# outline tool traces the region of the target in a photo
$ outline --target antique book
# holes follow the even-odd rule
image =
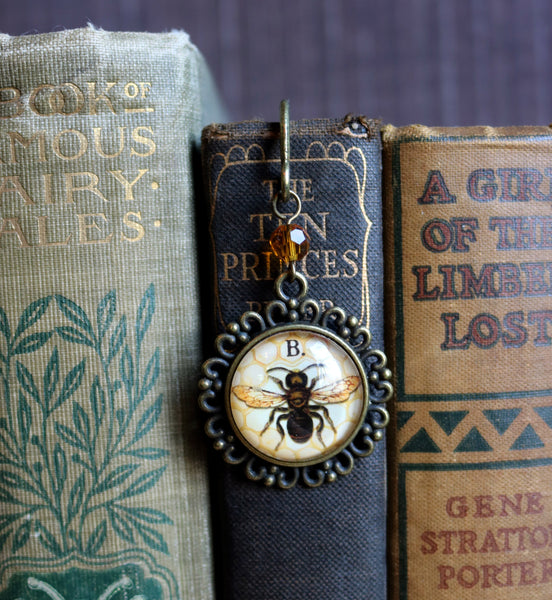
[[[83,598],[212,599],[213,589],[207,478],[196,418],[195,373],[200,355],[198,280],[196,265],[191,153],[201,131],[201,124],[221,115],[205,113],[204,106],[215,106],[207,91],[212,87],[202,58],[185,33],[111,33],[90,28],[19,37],[0,36],[0,251],[3,263],[0,278],[0,598]]]
[[[396,376],[396,397],[389,482],[392,598],[401,600],[444,599],[547,599],[552,594],[552,491],[552,333],[551,329],[552,255],[551,177],[552,137],[549,127],[492,129],[486,127],[443,129],[414,126],[401,129],[384,128],[384,207],[388,321],[387,339]]]
[[[218,499],[218,513],[215,506],[215,537],[219,552],[220,597],[229,600],[268,600],[286,598],[343,600],[345,587],[349,598],[386,598],[385,525],[386,516],[385,467],[385,447],[382,441],[370,457],[356,461],[352,473],[313,490],[299,485],[285,491],[246,479],[242,466],[226,465],[220,455],[212,458],[213,497]],[[302,211],[296,222],[306,228],[311,239],[309,251],[296,267],[307,278],[310,297],[321,299],[325,306],[336,304],[357,315],[372,331],[374,347],[383,347],[382,295],[381,149],[378,123],[361,118],[348,118],[341,120],[307,120],[290,123],[290,158],[291,188],[302,200]],[[202,135],[202,158],[208,201],[205,228],[213,257],[212,320],[218,333],[247,310],[260,310],[263,304],[273,299],[273,284],[282,267],[271,252],[267,241],[280,221],[272,215],[271,202],[280,185],[280,144],[278,123],[251,122],[209,126]]]

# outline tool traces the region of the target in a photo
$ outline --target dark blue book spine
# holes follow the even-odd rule
[[[357,461],[351,474],[312,490],[299,485],[290,490],[271,489],[247,480],[240,467],[225,465],[219,457],[213,457],[213,500],[215,504],[215,551],[219,552],[219,592],[223,600],[384,600],[386,596],[386,490],[385,443],[378,443],[372,456]],[[305,227],[311,238],[310,252],[296,267],[308,278],[309,296],[320,300],[323,305],[335,304],[358,316],[371,330],[374,348],[383,348],[383,284],[381,201],[381,149],[378,123],[361,118],[301,121],[291,123],[291,189],[301,197],[302,211],[296,222]],[[209,126],[203,133],[202,156],[209,205],[208,230],[213,260],[213,281],[209,291],[213,303],[215,334],[247,310],[258,310],[273,298],[273,283],[280,271],[279,261],[271,255],[267,239],[280,222],[271,211],[271,199],[279,188],[280,166],[279,125],[259,122]]]

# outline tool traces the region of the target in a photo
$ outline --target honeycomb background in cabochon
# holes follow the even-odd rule
[[[315,390],[334,383],[348,376],[358,376],[358,369],[348,354],[334,342],[316,333],[305,331],[275,333],[252,348],[243,358],[233,377],[232,386],[243,385],[257,387],[270,392],[283,393],[280,387],[269,377],[267,370],[277,367],[297,371],[301,371],[314,364],[323,364],[323,367],[311,368],[306,372],[309,386],[313,378],[318,377]],[[272,408],[261,409],[249,407],[232,393],[230,405],[235,422],[242,434],[249,443],[267,456],[282,461],[301,461],[308,460],[344,443],[358,425],[363,413],[362,389],[358,387],[346,402],[326,405],[337,432],[335,435],[325,418],[322,434],[325,448],[320,442],[316,434],[316,426],[319,420],[315,420],[313,435],[307,443],[299,444],[293,441],[287,433],[287,423],[282,423],[286,434],[279,448],[275,450],[281,437],[276,428],[276,420],[283,412],[278,412],[273,423],[261,437],[261,432],[269,418]],[[287,343],[291,338],[298,341],[301,351],[295,356],[288,356]],[[272,376],[279,379],[285,384],[286,371],[271,372]]]

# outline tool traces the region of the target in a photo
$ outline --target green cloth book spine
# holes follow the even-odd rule
[[[493,129],[484,127],[444,129],[415,126],[397,129],[390,126],[384,129],[384,206],[388,344],[395,374],[396,403],[389,479],[392,599],[397,600],[494,600],[548,600],[552,594],[552,401],[551,336],[552,252],[551,182],[552,133],[547,127]]]
[[[227,467],[220,456],[213,457],[213,496],[218,501],[218,525],[215,531],[220,563],[220,597],[226,600],[279,600],[283,599],[340,600],[344,598],[384,600],[386,596],[385,528],[386,512],[385,470],[385,442],[378,442],[371,457],[356,460],[352,473],[312,490],[300,485],[285,491],[248,480],[241,465]],[[310,251],[296,266],[308,278],[308,296],[319,300],[325,306],[337,305],[354,314],[371,330],[374,349],[383,347],[383,276],[381,198],[381,149],[378,123],[362,118],[292,121],[290,127],[290,160],[291,188],[302,200],[302,211],[295,222],[305,227],[311,238]],[[272,213],[271,201],[281,182],[279,124],[256,121],[234,124],[214,125],[205,129],[202,138],[202,160],[209,199],[205,241],[210,240],[214,271],[210,299],[214,304],[211,320],[219,333],[248,310],[257,310],[274,298],[274,282],[282,267],[272,254],[267,241],[280,222]]]
[[[97,599],[103,597],[212,600],[213,590],[207,478],[196,418],[195,375],[200,356],[200,327],[193,200],[192,151],[203,124],[221,115],[204,109],[217,103],[208,95],[211,83],[202,58],[185,33],[111,33],[90,28],[34,36],[0,37],[0,370],[0,599],[36,597]]]

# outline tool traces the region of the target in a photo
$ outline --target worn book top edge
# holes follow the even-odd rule
[[[379,120],[362,117],[353,117],[349,115],[343,119],[330,118],[308,119],[292,121],[290,125],[290,134],[295,135],[323,134],[334,135],[340,134],[361,138],[372,138],[380,133],[384,144],[408,141],[450,141],[466,139],[503,140],[510,138],[552,138],[552,128],[545,126],[514,126],[502,127],[480,126],[446,127],[430,127],[422,125],[413,125],[398,127],[388,124],[382,126]],[[246,138],[263,136],[269,138],[279,137],[279,123],[258,120],[229,123],[213,123],[203,129],[202,140],[205,144],[218,139]],[[353,123],[362,123],[364,127],[359,127]]]
[[[23,54],[40,49],[41,51],[66,45],[87,44],[93,43],[111,45],[118,42],[127,44],[139,41],[143,43],[164,45],[170,41],[172,47],[176,46],[192,50],[196,50],[187,33],[180,30],[173,30],[169,32],[158,33],[117,31],[107,31],[90,25],[86,28],[68,29],[53,32],[14,36],[8,34],[0,33],[0,51],[4,56],[8,53],[15,54]]]
[[[470,138],[479,138],[488,140],[523,137],[552,138],[552,129],[547,126],[514,126],[502,127],[480,126],[450,127],[430,127],[418,124],[401,127],[397,127],[388,124],[382,127],[382,139],[385,144],[408,141],[443,141]]]
[[[351,137],[370,139],[379,135],[381,123],[374,119],[367,119],[362,116],[348,115],[341,119],[333,118],[305,119],[290,122],[290,135],[347,135]],[[270,138],[279,136],[280,125],[276,122],[268,122],[261,120],[251,120],[242,122],[224,123],[214,123],[206,127],[203,131],[202,138],[204,142],[217,139],[226,139],[263,136]]]

